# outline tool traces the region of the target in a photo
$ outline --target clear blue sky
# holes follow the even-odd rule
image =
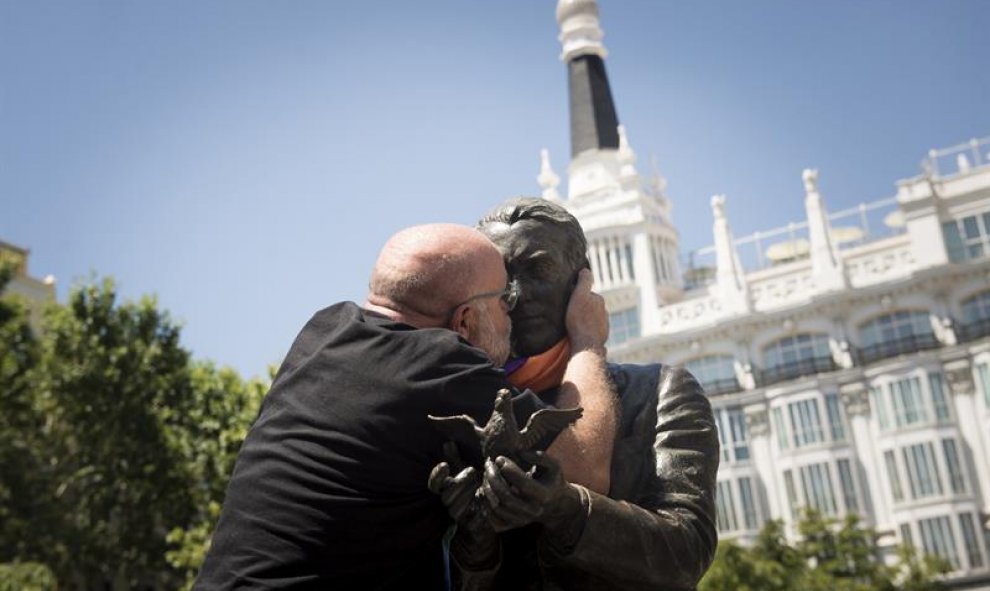
[[[0,238],[31,249],[31,274],[57,276],[60,299],[79,278],[111,275],[129,299],[152,293],[184,326],[184,343],[197,354],[254,376],[280,359],[313,311],[342,299],[362,301],[376,251],[391,233],[407,225],[442,220],[469,224],[503,197],[537,193],[538,151],[547,146],[558,174],[565,177],[568,155],[565,66],[560,62],[553,0],[390,0],[373,2],[218,0],[173,2],[0,0]],[[803,219],[802,168],[818,167],[825,202],[832,211],[893,194],[895,180],[915,175],[925,151],[990,134],[990,3],[985,0],[696,0],[600,0],[609,71],[619,114],[645,174],[654,155],[666,179],[684,249],[711,243],[710,194],[728,193],[727,214],[737,236]]]

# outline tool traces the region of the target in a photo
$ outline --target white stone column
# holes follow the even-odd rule
[[[943,265],[949,262],[938,214],[937,199],[937,182],[931,179],[921,178],[898,183],[897,200],[905,219],[905,229],[910,238],[915,264],[920,268]]]
[[[972,479],[976,479],[982,502],[983,513],[990,513],[990,465],[987,460],[989,451],[986,447],[983,432],[987,427],[981,420],[981,412],[978,406],[972,363],[968,357],[944,362],[944,371],[951,393],[952,405],[955,412],[960,431],[966,442],[961,442],[965,455],[965,464]]]
[[[745,418],[748,432],[753,464],[760,478],[764,496],[770,512],[769,518],[779,518],[786,514],[787,507],[786,498],[779,478],[775,471],[773,457],[770,445],[770,432],[767,406],[765,402],[744,406]]]
[[[817,291],[829,291],[846,288],[847,284],[842,260],[832,242],[829,224],[823,201],[817,187],[818,174],[817,170],[805,169],[802,174],[806,193],[805,205],[808,222],[812,276]]]
[[[744,312],[750,310],[750,299],[744,271],[733,243],[730,227],[724,213],[725,195],[716,195],[711,198],[711,205],[714,219],[713,228],[713,235],[716,254],[716,285],[719,299],[723,309],[728,312]]]
[[[557,188],[561,179],[553,170],[550,163],[549,153],[547,149],[542,149],[540,153],[541,159],[541,167],[540,172],[537,177],[537,181],[541,189],[542,197],[547,200],[559,203],[562,201]]]
[[[640,293],[641,326],[646,334],[648,327],[658,327],[660,323],[659,301],[657,295],[657,281],[653,269],[651,236],[645,232],[641,232],[632,236],[633,260],[633,266]]]
[[[630,275],[631,265],[631,261],[628,260],[625,247],[625,238],[618,238],[616,239],[622,282],[625,284],[631,283],[632,279]]]
[[[878,527],[888,528],[893,526],[893,508],[884,481],[878,476],[882,468],[877,443],[873,438],[870,423],[871,412],[868,388],[866,383],[859,381],[840,385],[839,391],[849,423],[852,439],[851,444],[863,469],[858,475],[861,482],[866,484],[864,492],[870,497],[864,500],[864,510],[872,510],[873,524]]]
[[[605,239],[606,244],[606,248],[613,271],[613,285],[620,285],[624,282],[623,279],[621,267],[619,264],[617,240],[614,236],[610,236]]]

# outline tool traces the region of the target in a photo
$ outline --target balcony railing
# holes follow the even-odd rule
[[[764,369],[761,373],[761,385],[766,386],[803,376],[829,371],[836,369],[836,364],[831,356],[821,356],[808,358],[782,364]]]
[[[725,378],[723,379],[708,381],[701,381],[701,385],[703,386],[705,393],[710,396],[734,392],[742,390],[741,386],[736,378]]]
[[[931,332],[930,333],[913,334],[861,348],[858,355],[859,363],[864,365],[877,360],[938,347],[939,343]]]
[[[974,340],[981,337],[990,336],[990,318],[982,318],[959,326],[958,335],[961,341],[966,342]]]

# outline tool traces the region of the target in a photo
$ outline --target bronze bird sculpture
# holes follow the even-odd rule
[[[534,450],[537,444],[557,434],[582,416],[584,410],[580,407],[569,409],[542,409],[532,414],[523,429],[519,430],[513,411],[511,392],[507,389],[502,389],[497,392],[493,411],[484,428],[479,427],[473,419],[466,415],[439,417],[427,415],[439,430],[464,447],[471,457],[490,458],[494,460],[497,456],[505,456],[517,462],[521,461],[516,452]]]

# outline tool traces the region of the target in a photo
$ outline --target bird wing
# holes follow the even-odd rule
[[[562,430],[578,420],[583,415],[583,408],[578,407],[571,409],[542,409],[532,414],[528,420],[526,426],[520,433],[519,448],[523,450],[532,450],[536,444],[551,434],[555,436]]]
[[[481,454],[481,444],[483,432],[469,415],[463,415],[440,417],[428,415],[429,419],[437,430],[456,442],[465,446],[469,453]]]

